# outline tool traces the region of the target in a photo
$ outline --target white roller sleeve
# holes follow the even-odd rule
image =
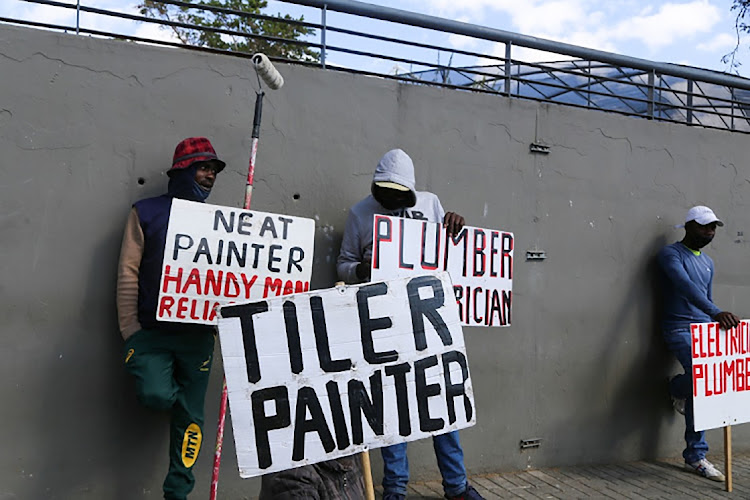
[[[268,86],[270,88],[274,90],[281,88],[284,84],[284,80],[281,74],[276,69],[266,55],[261,53],[258,53],[252,56],[252,62],[258,74]]]

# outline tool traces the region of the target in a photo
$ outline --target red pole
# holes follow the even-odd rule
[[[217,500],[218,482],[222,453],[223,440],[228,399],[226,380],[224,376],[222,387],[222,391],[217,428],[216,441],[211,484],[210,489],[210,500]],[[259,138],[260,123],[262,111],[262,100],[265,93],[259,92],[256,97],[255,112],[251,144],[251,150],[245,194],[244,205],[244,209],[249,210],[251,202],[255,167]]]

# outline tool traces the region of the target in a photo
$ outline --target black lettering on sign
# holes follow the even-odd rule
[[[175,234],[175,241],[173,255],[173,260],[177,260],[178,254],[180,250],[186,250],[192,247],[194,241],[192,237],[186,234]],[[181,243],[182,239],[186,239],[186,246],[182,246]]]
[[[502,290],[502,303],[504,320],[503,325],[511,323],[511,309],[512,295],[512,291],[508,290]]]
[[[278,237],[275,225],[271,216],[266,216],[262,224],[259,234],[260,237],[264,237],[265,233],[268,231],[270,231],[274,239]]]
[[[465,226],[458,234],[451,236],[447,236],[447,228],[445,229],[446,233],[445,243],[444,262],[443,269],[448,269],[449,249],[459,245],[462,240],[464,246],[463,253],[463,269],[462,274],[465,278],[467,276],[468,268],[468,232]]]
[[[386,283],[377,283],[366,285],[359,288],[356,295],[359,315],[361,337],[363,350],[363,354],[368,363],[373,364],[380,364],[398,360],[398,353],[394,350],[382,352],[376,352],[374,348],[374,343],[372,333],[375,331],[391,328],[392,322],[389,317],[371,318],[369,308],[368,301],[370,297],[385,295],[388,293],[388,287]]]
[[[486,256],[485,252],[486,246],[486,235],[484,231],[480,229],[475,229],[474,236],[473,277],[479,277],[484,275],[486,267]]]
[[[440,241],[440,237],[442,232],[440,226],[436,227],[432,225],[429,226],[435,228],[434,248],[434,261],[428,261],[426,257],[427,251],[426,252],[427,244],[426,237],[428,222],[422,222],[421,243],[421,268],[429,270],[436,270],[438,267]]]
[[[492,290],[490,305],[490,317],[489,326],[493,326],[495,315],[496,313],[501,326],[505,325],[505,320],[503,316],[503,312],[501,308],[500,299],[500,293],[496,290]]]
[[[272,466],[272,459],[268,433],[273,430],[282,429],[291,425],[290,414],[290,408],[287,388],[282,385],[254,391],[251,396],[251,401],[253,417],[253,426],[255,433],[256,447],[259,465],[262,470]],[[265,415],[265,401],[274,401],[276,410],[274,415]]]
[[[433,276],[420,276],[410,280],[407,285],[407,292],[411,314],[414,338],[417,350],[421,351],[427,349],[427,344],[425,332],[424,317],[428,318],[440,337],[444,345],[452,345],[452,338],[449,329],[437,310],[444,305],[444,296],[441,281]],[[431,287],[433,291],[433,297],[420,299],[419,288]]]
[[[193,261],[195,263],[197,263],[201,255],[205,256],[207,265],[213,264],[207,239],[204,237],[202,237],[198,245]],[[219,244],[223,244],[223,240],[219,240]],[[218,265],[221,262],[217,262]]]
[[[282,222],[283,226],[282,235],[282,239],[286,240],[288,236],[288,224],[292,223],[294,219],[279,216],[278,219]]]
[[[500,237],[500,233],[497,231],[491,231],[490,242],[490,257],[489,255],[490,266],[489,273],[491,277],[497,277],[498,273],[495,264],[496,260],[496,256],[498,253],[498,249],[496,245],[496,240]]]
[[[473,318],[475,324],[481,324],[485,320],[477,313],[477,294],[482,292],[483,288],[481,287],[474,288],[472,297],[473,301]]]
[[[252,226],[250,219],[252,218],[253,214],[249,212],[244,212],[239,215],[238,219],[238,223],[237,232],[243,235],[251,235],[250,229]]]
[[[437,355],[433,355],[426,358],[415,361],[414,365],[415,369],[416,393],[420,426],[420,430],[424,432],[430,432],[442,429],[445,421],[441,418],[430,418],[428,398],[441,394],[441,388],[440,384],[427,384],[425,372],[428,368],[438,365]]]
[[[398,414],[399,432],[400,436],[406,436],[410,435],[411,431],[409,411],[409,404],[406,375],[411,369],[410,363],[402,363],[397,365],[390,365],[385,367],[385,376],[394,376],[394,386],[396,394],[397,410]]]
[[[295,246],[289,249],[289,256],[287,273],[291,273],[292,266],[296,267],[298,271],[302,272],[302,267],[299,263],[303,261],[305,256],[304,250],[300,247]]]
[[[266,245],[256,243],[252,243],[251,246],[255,251],[254,256],[254,258],[252,266],[256,270],[259,264],[259,258],[260,250],[262,250],[265,246]]]
[[[268,303],[265,301],[253,303],[233,306],[222,311],[222,317],[227,318],[236,317],[240,318],[243,338],[248,377],[249,383],[256,383],[260,381],[261,377],[254,326],[253,315],[268,311]]]
[[[363,443],[363,435],[362,414],[364,414],[370,427],[376,435],[380,436],[384,434],[383,427],[383,401],[382,378],[381,372],[378,370],[371,375],[370,379],[370,383],[372,398],[369,398],[363,382],[358,380],[350,380],[348,383],[348,393],[350,412],[352,435],[352,442],[357,445]]]
[[[329,381],[326,386],[333,422],[334,429],[339,450],[345,449],[350,445],[350,441],[348,431],[346,420],[344,416],[342,403],[338,385],[336,381]]]
[[[290,358],[290,365],[292,373],[297,374],[301,373],[303,369],[303,360],[301,348],[301,344],[298,321],[296,311],[296,304],[290,300],[283,303],[283,312]]]
[[[506,276],[510,279],[512,279],[512,273],[513,257],[509,254],[513,251],[514,239],[512,235],[508,233],[503,233],[502,238],[502,251],[501,274],[501,278]]]
[[[277,250],[281,250],[283,247],[280,245],[273,244],[275,245],[270,245],[269,249],[268,266],[268,270],[272,272],[277,272],[275,273],[281,272],[281,269],[277,267],[273,267],[273,262],[281,262],[281,257],[277,257],[274,255]]]
[[[235,242],[230,240],[228,243],[228,248],[226,265],[231,266],[232,264],[232,254],[237,262],[237,266],[241,267],[245,267],[247,253],[247,243],[242,243],[242,249],[241,254]]]
[[[458,309],[459,315],[459,320],[464,323],[464,318],[462,302],[464,294],[463,286],[459,285],[454,285],[453,287],[455,298],[456,296],[456,301],[459,307]]]
[[[228,222],[226,219],[224,213],[220,210],[216,210],[215,213],[213,230],[216,231],[218,230],[219,222],[221,222],[224,228],[227,233],[231,233],[233,231],[234,221],[235,216],[234,212],[230,212],[230,218]]]
[[[454,399],[459,396],[464,396],[464,407],[467,421],[471,420],[473,413],[473,408],[470,400],[466,392],[465,384],[469,377],[468,368],[468,364],[465,355],[459,351],[450,351],[442,354],[442,360],[446,391],[446,398],[449,421],[449,424],[453,424],[457,419],[455,409],[455,403]],[[460,367],[462,375],[462,379],[460,383],[455,384],[451,382],[450,372],[452,363],[457,363]]]
[[[333,360],[331,356],[327,329],[322,297],[318,296],[311,296],[310,302],[316,345],[321,368],[326,373],[347,371],[351,369],[352,363],[350,359]]]
[[[392,242],[392,226],[391,219],[380,216],[376,216],[375,223],[375,239],[372,256],[373,269],[379,269],[380,245],[381,242]]]
[[[299,461],[305,459],[305,434],[309,432],[316,432],[318,435],[324,449],[328,453],[334,450],[335,444],[327,423],[318,398],[313,388],[309,387],[301,387],[298,392],[296,410],[294,430],[292,460]],[[310,419],[306,418],[309,410],[310,415]]]

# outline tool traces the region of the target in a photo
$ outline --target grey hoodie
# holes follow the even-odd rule
[[[356,268],[359,263],[371,258],[373,235],[373,218],[375,214],[426,220],[432,222],[443,222],[445,212],[436,195],[428,192],[419,192],[415,190],[415,179],[413,161],[402,149],[394,149],[385,154],[377,165],[372,182],[394,182],[409,188],[416,200],[414,206],[393,211],[385,209],[371,194],[353,206],[350,210],[347,220],[340,252],[337,261],[337,270],[339,278],[349,284],[360,282],[356,275]]]

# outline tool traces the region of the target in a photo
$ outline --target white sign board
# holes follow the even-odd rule
[[[216,306],[234,302],[263,299],[268,297],[308,291],[312,270],[314,239],[314,220],[259,212],[173,199],[166,239],[156,318],[162,321],[210,324],[216,324]]]
[[[371,277],[373,281],[377,281],[429,272],[448,271],[453,282],[459,317],[462,325],[492,327],[511,325],[513,257],[514,238],[512,233],[498,230],[465,226],[458,235],[449,238],[443,224],[381,215],[374,215]]]
[[[255,302],[222,306],[218,325],[240,475],[250,477],[349,455],[368,449],[429,437],[474,425],[476,414],[463,337],[452,295],[452,286],[447,272],[361,285],[341,287]]]
[[[691,346],[693,365],[692,377],[695,430],[703,430],[734,425],[750,421],[750,321],[743,319],[738,327],[728,330],[721,329],[718,323],[691,324]]]

